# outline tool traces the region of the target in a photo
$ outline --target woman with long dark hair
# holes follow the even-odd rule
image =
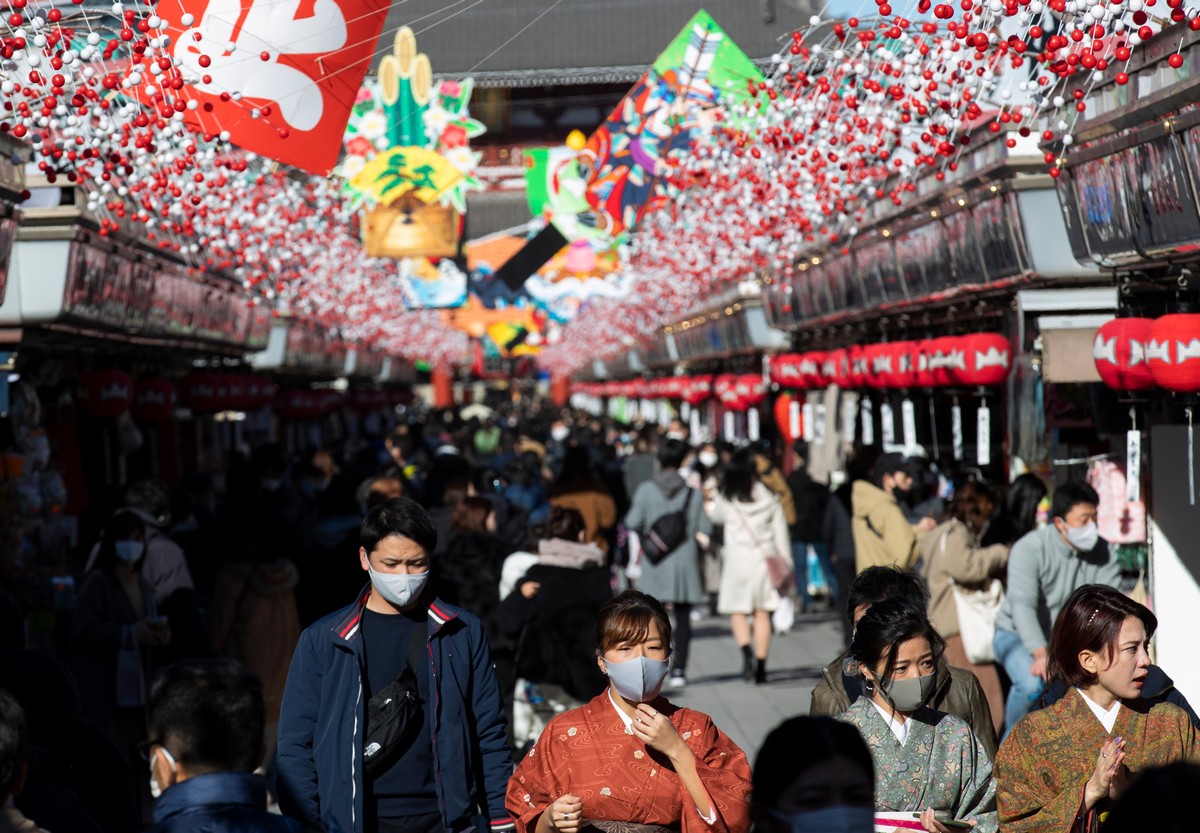
[[[617,520],[617,506],[611,492],[603,483],[595,471],[588,448],[582,444],[568,447],[563,459],[562,469],[549,491],[549,501],[552,506],[562,506],[574,509],[582,515],[587,526],[588,541],[594,543],[606,554],[610,551],[611,539]]]
[[[506,804],[519,833],[666,833],[743,833],[750,824],[750,768],[744,753],[701,712],[675,706],[660,696],[671,658],[671,622],[661,601],[629,589],[602,607],[596,628],[596,662],[608,678],[608,688],[585,705],[553,718],[532,750],[522,759],[509,783]]]
[[[779,604],[788,582],[778,583],[773,578],[769,560],[774,559],[786,568],[793,564],[788,526],[779,498],[758,480],[753,456],[747,448],[735,453],[724,471],[720,488],[712,504],[711,521],[724,527],[721,576],[718,598],[718,612],[730,616],[732,633],[743,654],[743,677],[758,684],[766,683],[766,665],[772,632],[771,615]],[[753,650],[751,646],[751,617],[753,617]]]
[[[1170,703],[1141,699],[1141,691],[1150,667],[1149,644],[1158,622],[1149,609],[1107,586],[1089,585],[1077,589],[1068,599],[1053,626],[1049,655],[1049,675],[1075,689],[1054,704],[1021,718],[1002,746],[997,757],[998,803],[1005,832],[1022,833],[1053,831],[1092,833],[1100,829],[1100,819],[1139,771],[1183,760],[1200,761],[1196,730],[1185,711]]]
[[[997,516],[984,534],[982,542],[986,547],[998,543],[1011,547],[1016,541],[1046,522],[1049,506],[1047,499],[1048,492],[1045,483],[1033,473],[1023,473],[1013,480],[1006,491]]]
[[[966,721],[926,706],[934,690],[937,663],[945,644],[921,608],[904,599],[890,599],[875,603],[858,622],[849,653],[854,670],[864,678],[862,695],[839,717],[857,727],[873,754],[876,776],[876,811],[896,821],[904,815],[918,820],[928,833],[952,833],[946,821],[973,823],[976,833],[993,833],[998,830],[991,762]]]

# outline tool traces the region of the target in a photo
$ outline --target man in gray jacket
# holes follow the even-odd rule
[[[1003,740],[1021,718],[1035,707],[1046,681],[1048,636],[1063,605],[1073,591],[1086,584],[1101,584],[1117,588],[1120,577],[1120,568],[1113,553],[1097,533],[1096,516],[1099,497],[1087,483],[1071,481],[1056,487],[1051,504],[1051,524],[1028,533],[1013,546],[1008,565],[1007,595],[997,616],[993,647],[997,663],[1002,664],[1012,683],[1006,702]]]

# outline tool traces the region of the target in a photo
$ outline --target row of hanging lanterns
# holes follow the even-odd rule
[[[832,350],[773,356],[770,363],[770,379],[781,387],[800,390],[824,388],[831,384],[848,389],[891,389],[994,386],[1004,383],[1012,367],[1011,345],[1005,336],[995,333],[979,333],[967,335],[860,345]]]
[[[1103,382],[1109,387],[1119,391],[1141,391],[1159,388],[1178,393],[1200,393],[1200,314],[1186,313],[1172,313],[1155,319],[1139,317],[1116,318],[1098,328],[1093,344],[1093,361]]]

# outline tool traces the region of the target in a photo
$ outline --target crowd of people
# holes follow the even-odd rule
[[[26,649],[20,613],[6,596],[0,682],[0,789],[8,798],[0,831],[275,833],[324,830],[332,833],[744,831],[858,833],[898,830],[1063,833],[1185,829],[1187,786],[1195,782],[1200,719],[1148,652],[1157,621],[1134,597],[1115,555],[1095,531],[1101,499],[1083,482],[1047,485],[1026,473],[1001,491],[975,476],[950,477],[924,458],[858,450],[841,482],[821,483],[809,475],[804,444],[728,444],[692,437],[684,423],[634,429],[529,403],[465,420],[451,411],[402,420],[387,437],[291,455],[274,446],[237,456],[219,476],[193,475],[171,488],[152,481],[131,484],[83,560],[67,648],[59,658]],[[823,600],[841,621],[845,642],[832,646],[805,716],[788,719],[765,739],[754,763],[707,714],[672,704],[665,694],[686,687],[693,623],[706,615],[729,617],[731,672],[766,686],[772,637],[812,621]]]

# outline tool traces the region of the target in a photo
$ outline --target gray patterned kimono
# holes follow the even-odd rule
[[[861,696],[838,718],[855,726],[862,735],[872,753],[876,770],[876,809],[880,812],[919,812],[928,807],[959,820],[977,822],[974,833],[995,833],[998,828],[994,782],[991,763],[967,724],[958,717],[923,707],[911,716],[906,744],[902,747],[891,729],[870,700]]]

